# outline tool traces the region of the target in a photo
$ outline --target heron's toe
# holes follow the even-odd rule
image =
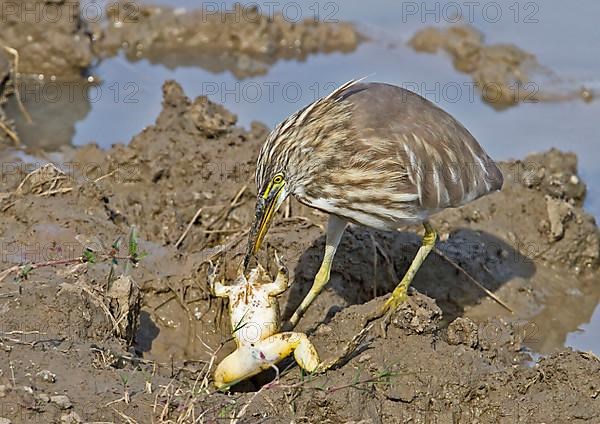
[[[408,300],[408,293],[406,288],[402,287],[398,287],[386,301],[383,307],[383,313],[387,313],[395,311],[399,306]]]

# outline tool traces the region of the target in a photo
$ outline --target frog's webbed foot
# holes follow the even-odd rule
[[[317,368],[320,362],[318,354],[314,346],[305,334],[296,332],[283,332],[271,336],[255,344],[255,348],[259,351],[259,356],[269,362],[269,366],[283,359],[293,353],[295,360],[301,368],[309,372],[314,372]]]

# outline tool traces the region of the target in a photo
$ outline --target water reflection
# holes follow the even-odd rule
[[[31,79],[22,79],[17,86],[23,102],[32,119],[31,124],[27,121],[19,109],[15,96],[11,96],[5,107],[7,115],[14,119],[17,131],[23,143],[28,146],[37,147],[50,151],[57,150],[62,146],[70,145],[75,136],[77,122],[84,120],[92,109],[93,103],[101,101],[103,87],[91,85],[86,79],[56,82]]]

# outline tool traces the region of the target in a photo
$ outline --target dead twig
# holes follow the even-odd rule
[[[216,259],[220,255],[234,247],[238,243],[248,234],[249,230],[248,229],[241,232],[234,237],[231,238],[228,242],[215,247],[207,248],[203,249],[198,255],[201,259],[197,264],[199,266],[210,261]]]
[[[84,256],[80,256],[75,258],[53,260],[42,262],[27,264],[15,265],[1,272],[0,273],[0,283],[9,275],[15,272],[21,272],[28,273],[33,270],[46,267],[76,264],[87,263],[88,259]],[[100,255],[99,258],[106,260],[118,259],[129,260],[134,260],[131,256]]]
[[[242,230],[239,228],[235,228],[237,229],[230,229],[210,230],[202,230],[203,233],[208,234],[227,234],[236,233]]]
[[[12,360],[13,359],[9,360],[9,366],[11,373],[11,380],[14,388],[15,386],[16,388],[16,381],[14,371],[14,366]]]
[[[236,194],[233,198],[230,203],[222,207],[220,211],[216,213],[215,217],[201,230],[205,234],[209,234],[209,239],[200,247],[204,250],[210,241],[210,235],[215,234],[219,234],[233,232],[237,232],[238,230],[232,230],[224,229],[225,224],[227,223],[227,219],[232,210],[244,203],[245,202],[240,202],[240,199],[247,189],[247,185],[244,185]],[[175,248],[179,248],[185,238],[191,230],[193,225],[199,217],[204,208],[199,208],[187,225],[184,231],[175,243]],[[224,221],[218,228],[214,228],[220,221]]]
[[[174,245],[176,249],[178,248],[185,238],[200,215],[202,211],[202,208],[199,208],[194,215],[187,225],[184,231]]]
[[[248,185],[244,185],[237,193],[232,200],[229,205],[223,208],[212,221],[208,224],[206,229],[210,229],[214,225],[222,219],[226,219],[233,209],[238,206],[242,204],[242,203],[237,204],[239,200],[246,190]]]
[[[138,424],[138,421],[128,416],[122,412],[111,406],[111,410],[112,408],[120,417],[124,419],[127,424]]]
[[[99,177],[94,180],[94,183],[97,183],[104,179],[113,175],[117,173],[117,172],[121,169],[117,168],[112,171]]]
[[[8,136],[13,142],[15,145],[20,146],[21,142],[17,134],[1,121],[0,122],[0,127]]]
[[[269,388],[269,384],[262,386],[259,390],[255,392],[251,398],[244,404],[240,410],[236,415],[230,422],[231,424],[235,424],[239,423],[246,413],[248,408],[257,396],[262,393]],[[276,377],[275,382],[276,382],[280,381]]]
[[[45,334],[38,331],[20,331],[16,330],[18,331],[14,331],[4,332],[0,331],[0,343],[5,344],[3,343],[7,341],[16,344],[29,346],[34,347],[40,341],[36,340],[29,342],[24,341],[18,338],[10,337],[16,335],[36,335]]]
[[[17,194],[24,194],[27,192],[41,196],[49,195],[54,193],[71,191],[73,188],[66,188],[58,187],[60,182],[67,179],[66,174],[51,162],[32,171],[26,175],[17,187],[14,193]],[[30,185],[26,191],[25,184],[30,181]]]
[[[25,107],[22,101],[18,87],[16,85],[16,79],[19,74],[18,67],[19,69],[19,55],[18,50],[8,46],[4,45],[0,45],[6,52],[13,56],[14,61],[13,68],[13,79],[15,86],[15,95],[19,108],[21,112],[25,117],[28,123],[31,124],[33,123],[31,116]]]

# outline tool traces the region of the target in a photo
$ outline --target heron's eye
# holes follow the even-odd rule
[[[272,179],[273,184],[278,184],[282,183],[284,178],[282,174],[278,174]]]

